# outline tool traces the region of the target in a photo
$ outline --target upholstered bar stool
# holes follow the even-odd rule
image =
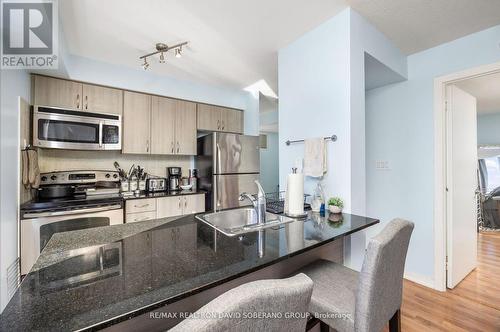
[[[400,311],[402,300],[403,274],[407,251],[414,223],[400,219],[394,219],[376,236],[369,241],[362,268],[360,273],[330,261],[319,260],[305,267],[299,271],[310,277],[314,283],[313,293],[309,309],[321,322],[321,331],[329,331],[328,326],[340,332],[345,331],[368,332],[380,332],[388,321],[390,332],[401,330]]]
[[[211,301],[193,314],[198,318],[184,320],[169,331],[180,332],[188,331],[193,332],[208,331],[212,332],[221,331],[289,331],[304,332],[306,327],[308,308],[314,283],[305,274],[299,274],[290,278],[284,279],[262,280],[247,283],[230,290]],[[265,317],[260,318],[248,317],[253,313],[268,313],[275,316],[271,318]],[[234,318],[227,318],[231,313]],[[293,318],[288,316],[293,313]]]

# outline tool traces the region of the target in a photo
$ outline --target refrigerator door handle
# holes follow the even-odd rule
[[[217,174],[221,174],[222,173],[221,158],[221,152],[220,147],[218,143],[216,143],[216,149],[217,149],[216,153],[217,157],[216,155],[217,161],[216,159],[217,165]]]

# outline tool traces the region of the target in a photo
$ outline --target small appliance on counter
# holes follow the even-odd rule
[[[167,180],[166,178],[158,177],[149,177],[146,181],[146,191],[151,193],[158,192],[166,191],[168,189],[167,186]]]
[[[181,172],[181,167],[168,167],[167,170],[169,186],[169,190],[172,191],[176,191],[180,190],[180,187],[181,183],[180,183],[182,175]]]
[[[196,169],[189,169],[189,183],[191,186],[191,190],[195,191],[197,190],[198,178],[198,170]]]

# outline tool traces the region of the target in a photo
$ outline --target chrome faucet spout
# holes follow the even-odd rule
[[[248,199],[251,201],[256,213],[257,217],[257,224],[262,224],[266,222],[266,202],[265,193],[260,183],[256,180],[255,182],[258,188],[257,198],[244,192],[245,193],[241,193],[239,197],[239,201],[244,201],[242,200]]]

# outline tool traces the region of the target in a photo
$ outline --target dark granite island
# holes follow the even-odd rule
[[[119,331],[130,330],[165,330],[180,321],[165,313],[193,311],[223,292],[242,283],[256,279],[285,277],[302,266],[319,257],[331,256],[342,257],[342,245],[332,245],[341,242],[343,237],[380,222],[375,219],[346,214],[342,214],[341,221],[330,221],[325,217],[310,213],[306,221],[297,220],[291,223],[238,237],[227,237],[199,221],[193,215],[55,234],[46,247],[30,273],[25,277],[16,293],[0,317],[0,331],[58,331],[107,329]]]

